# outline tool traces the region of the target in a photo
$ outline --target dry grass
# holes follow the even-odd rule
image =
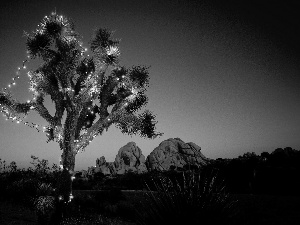
[[[279,196],[257,195],[245,195],[242,194],[234,196],[239,200],[239,207],[241,210],[241,214],[235,224],[244,225],[293,225],[300,224],[300,196]],[[13,204],[9,202],[0,201],[0,225],[33,225],[37,224],[37,219],[35,213],[28,209],[20,205]],[[144,192],[140,191],[122,191],[128,202],[143,201]],[[134,223],[125,222],[120,220],[115,220],[110,224],[130,225],[134,225]]]
[[[300,224],[300,196],[282,196],[260,195],[245,195],[241,194],[236,196],[236,198],[239,199],[241,211],[242,212],[236,224],[251,225],[293,225]]]
[[[37,217],[36,217],[35,213],[21,205],[17,204],[15,204],[5,201],[0,201],[0,224],[3,225],[36,225],[37,223]]]

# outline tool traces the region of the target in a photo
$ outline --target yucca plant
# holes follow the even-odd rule
[[[49,184],[43,183],[39,183],[37,190],[37,196],[34,200],[34,205],[38,218],[38,223],[44,225],[48,224],[48,223],[50,219],[52,213],[53,215],[55,208],[55,197],[50,195],[53,193],[53,187]]]
[[[44,215],[49,213],[49,212],[54,210],[55,203],[54,199],[55,200],[53,196],[40,196],[36,199],[35,203],[36,209],[37,210],[39,214],[43,214]]]
[[[211,171],[193,172],[183,172],[180,179],[171,179],[170,177],[164,176],[152,180],[156,190],[154,191],[150,189],[148,183],[147,186],[149,191],[145,196],[145,201],[140,202],[138,208],[137,206],[138,224],[146,225],[151,224],[161,225],[170,224],[174,225],[179,224],[229,224],[236,211],[236,201],[230,198],[225,189],[225,183],[218,175],[217,170],[209,170]]]

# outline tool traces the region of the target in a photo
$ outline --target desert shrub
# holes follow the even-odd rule
[[[101,214],[107,211],[108,207],[106,206],[115,204],[118,197],[117,195],[115,196],[107,191],[100,192],[98,191],[74,191],[74,198],[71,203],[69,208],[71,209],[73,213],[75,212],[89,214]]]
[[[78,178],[74,180],[73,179],[72,185],[72,189],[75,190],[92,190],[93,188],[93,186],[95,186],[91,181]]]
[[[207,224],[228,224],[236,212],[236,201],[230,198],[225,189],[225,183],[220,178],[215,170],[210,170],[197,173],[193,172],[187,172],[181,173],[181,179],[172,179],[166,176],[161,176],[153,180],[152,182],[156,190],[155,192],[150,189],[146,196],[145,201],[138,203],[136,207],[139,224],[155,224],[159,225],[168,224],[196,224],[200,223]]]
[[[7,186],[7,190],[6,192],[10,198],[12,200],[21,202],[29,200],[37,195],[37,191],[39,183],[38,179],[25,177],[25,178],[18,180]]]
[[[64,218],[60,225],[117,225],[124,224],[120,219],[116,218],[111,218],[106,216],[100,215],[78,215],[76,216],[68,217]]]

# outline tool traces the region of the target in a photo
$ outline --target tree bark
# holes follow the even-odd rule
[[[77,124],[79,112],[73,111],[68,111],[67,116],[65,123],[63,137],[63,141],[61,146],[63,152],[61,156],[61,161],[63,168],[58,178],[56,192],[56,212],[54,218],[55,223],[62,220],[66,213],[66,209],[68,204],[73,198],[72,191],[72,177],[74,174],[76,151],[74,142],[75,138],[75,128]]]
[[[55,212],[52,219],[50,224],[59,224],[66,215],[67,213],[67,207],[69,203],[72,199],[72,178],[74,171],[75,159],[75,155],[77,154],[72,153],[72,148],[64,146],[66,147],[63,151],[62,157],[63,163],[63,169],[60,174],[57,181],[56,194],[55,198],[56,202]]]

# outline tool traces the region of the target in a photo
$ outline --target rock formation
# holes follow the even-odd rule
[[[182,168],[186,167],[187,168],[190,166],[199,168],[200,167],[207,164],[210,160],[205,157],[201,152],[201,147],[191,142],[187,143],[183,142],[180,138],[170,138],[160,143],[159,146],[154,149],[147,158],[146,165],[149,171],[154,170],[166,171],[166,170]]]
[[[100,158],[96,160],[96,166],[94,170],[95,173],[101,172],[102,173],[105,175],[115,174],[116,173],[116,169],[114,163],[108,162],[106,162],[106,160],[104,156],[100,157]]]
[[[137,146],[135,142],[130,142],[126,144],[126,145],[119,149],[118,153],[115,159],[115,163],[116,169],[118,174],[122,174],[128,171],[136,172],[138,173],[142,173],[147,172],[147,169],[145,163],[145,157],[142,153],[141,149]]]
[[[129,142],[124,146],[120,148],[114,162],[106,162],[104,155],[96,160],[96,167],[90,167],[88,171],[89,176],[99,172],[105,175],[123,174],[130,171],[139,173],[143,173],[148,171],[155,170],[164,171],[172,169],[180,169],[192,167],[200,167],[207,164],[210,160],[205,157],[201,152],[201,148],[195,144],[191,142],[187,143],[178,138],[171,138],[160,143],[159,146],[154,149],[147,158],[145,161],[145,157],[142,153],[141,149],[137,146],[135,142]]]
[[[129,142],[124,146],[120,148],[114,162],[106,162],[105,157],[103,156],[97,159],[96,162],[96,167],[90,167],[89,170],[89,175],[91,175],[95,173],[103,173],[104,175],[108,175],[123,174],[130,171],[140,173],[147,172],[147,169],[145,163],[145,157],[142,153],[141,149],[137,146],[135,142]]]

